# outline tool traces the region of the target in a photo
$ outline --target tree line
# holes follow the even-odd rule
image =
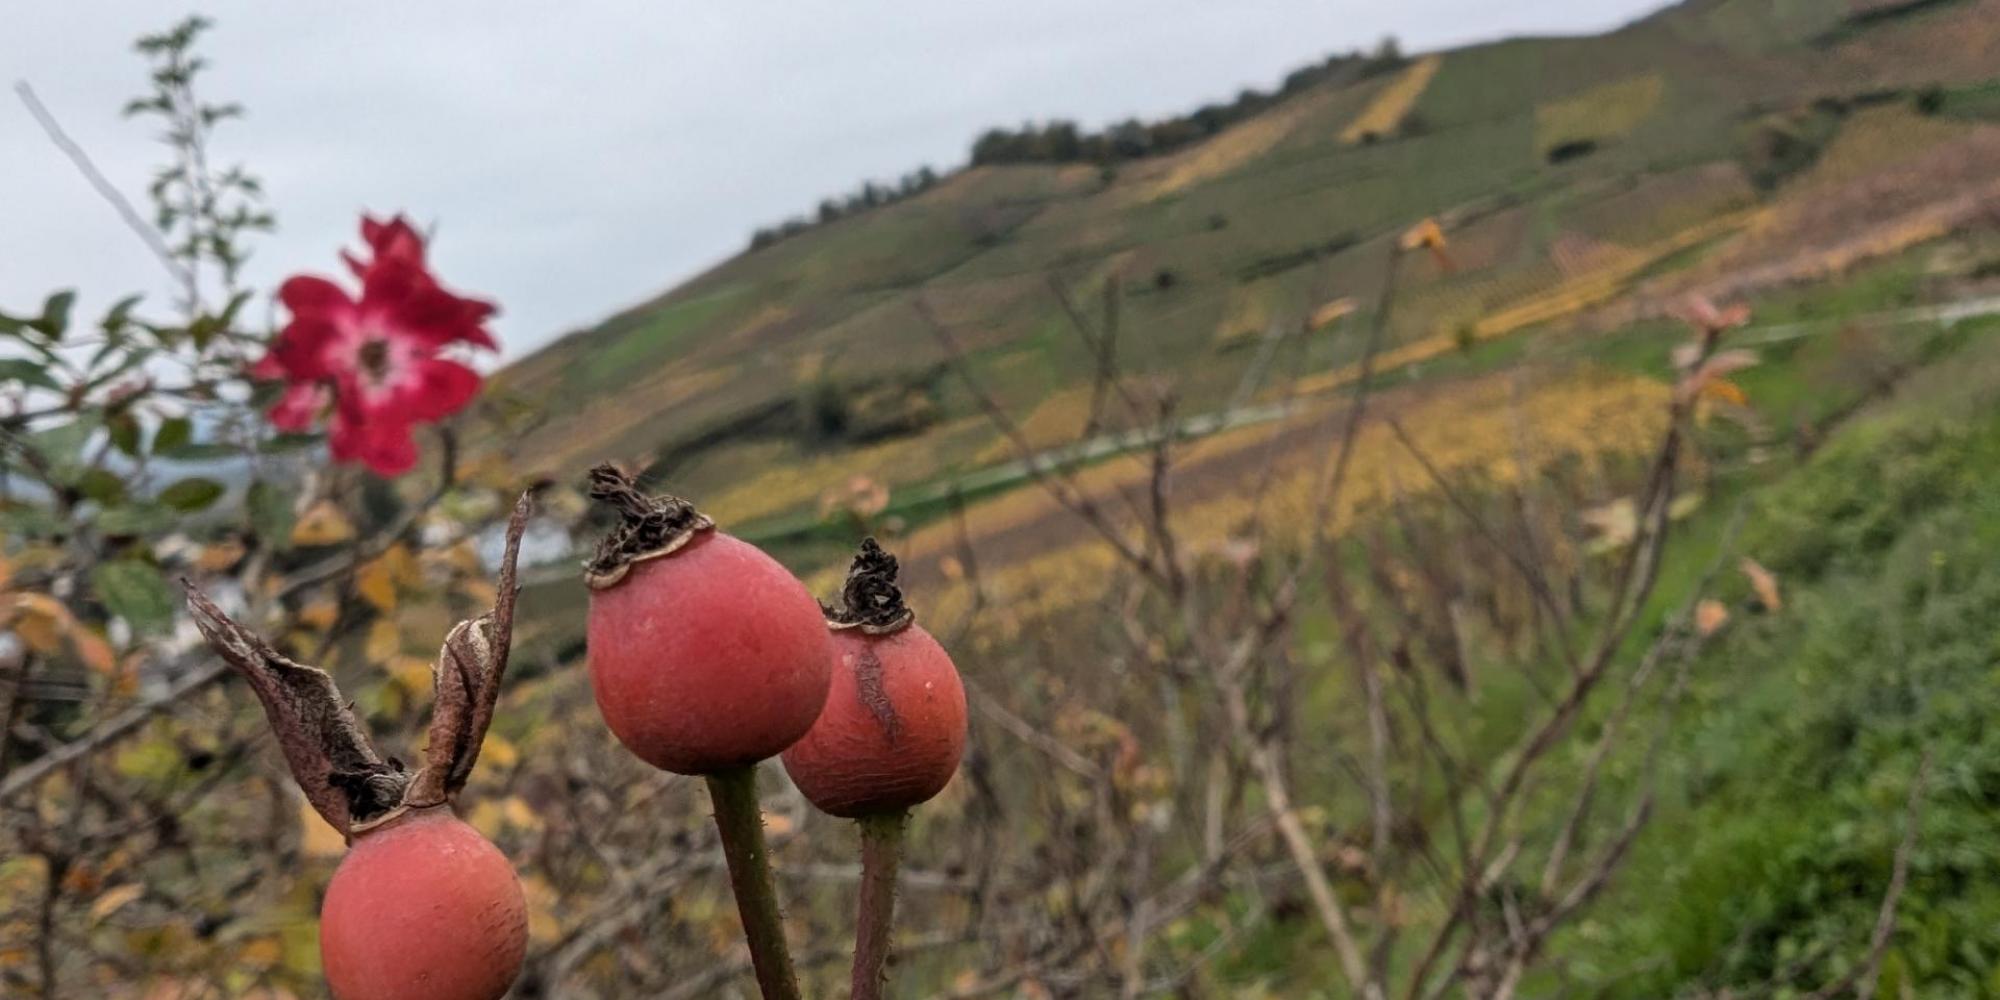
[[[1331,82],[1350,83],[1400,68],[1408,62],[1396,38],[1385,37],[1373,50],[1338,53],[1288,73],[1274,91],[1245,88],[1232,102],[1207,104],[1190,113],[1146,123],[1134,117],[1093,132],[1068,119],[1024,123],[1016,129],[993,127],[979,134],[969,152],[969,165],[1094,163],[1108,168],[1120,162],[1172,152],[1203,140],[1314,87]],[[870,181],[843,197],[822,200],[815,214],[798,216],[754,231],[749,249],[755,251],[815,227],[918,194],[933,187],[942,177],[927,165],[888,185]]]

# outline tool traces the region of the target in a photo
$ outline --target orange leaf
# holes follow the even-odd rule
[[[1729,612],[1720,602],[1713,599],[1704,599],[1697,604],[1695,611],[1695,624],[1698,634],[1704,638],[1712,636],[1722,628],[1729,620]]]
[[[78,657],[87,667],[101,674],[109,675],[118,671],[119,666],[115,652],[106,640],[91,630],[79,628],[70,633],[70,641]]]
[[[1774,612],[1782,610],[1783,604],[1778,581],[1775,575],[1756,561],[1746,556],[1740,561],[1740,569],[1748,579],[1759,601],[1767,611]]]
[[[338,617],[339,607],[333,600],[322,598],[308,603],[299,609],[296,619],[302,626],[323,632],[332,627]]]
[[[145,886],[134,883],[129,883],[106,890],[94,900],[90,909],[90,917],[93,922],[100,922],[143,895]]]
[[[1748,405],[1748,398],[1745,392],[1734,382],[1721,378],[1706,380],[1698,389],[1701,396],[1717,399],[1739,407]]]

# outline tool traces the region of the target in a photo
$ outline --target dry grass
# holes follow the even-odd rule
[[[1442,56],[1430,55],[1416,60],[1385,86],[1341,133],[1341,142],[1357,144],[1372,138],[1380,138],[1394,133],[1429,86],[1442,64]]]

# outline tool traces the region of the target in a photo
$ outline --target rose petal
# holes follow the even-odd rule
[[[420,361],[416,364],[414,377],[407,384],[402,394],[407,415],[415,421],[434,422],[462,410],[478,393],[481,383],[479,375],[469,367],[453,361],[432,358]]]
[[[282,431],[301,432],[311,428],[331,402],[331,391],[324,385],[313,383],[295,383],[289,387],[267,414],[272,425]]]
[[[349,418],[344,411],[336,420],[329,438],[329,449],[335,459],[341,461],[358,461],[380,476],[391,478],[410,472],[417,464],[418,454],[409,425],[385,421],[359,423]]]
[[[352,310],[354,304],[345,291],[327,279],[311,275],[297,275],[285,281],[279,291],[279,300],[296,316],[339,312]]]

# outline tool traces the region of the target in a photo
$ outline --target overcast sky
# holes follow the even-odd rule
[[[1017,0],[1001,3],[792,0],[713,4],[494,0],[304,4],[234,0],[195,7],[218,21],[207,40],[209,97],[246,102],[251,116],[219,134],[217,156],[246,163],[266,180],[282,230],[258,244],[249,279],[262,288],[297,270],[333,270],[335,248],[352,242],[357,211],[405,211],[439,231],[433,257],[447,282],[502,302],[499,330],[512,356],[653,295],[742,247],[752,228],[810,209],[821,197],[928,163],[941,169],[960,163],[972,137],[988,125],[1059,116],[1088,123],[1169,114],[1276,82],[1290,67],[1395,34],[1411,52],[1514,34],[1600,32],[1661,5],[1657,0]],[[117,113],[146,83],[130,39],[169,24],[185,9],[157,0],[0,0],[0,205],[0,311],[31,311],[50,290],[77,285],[92,308],[136,290],[164,305],[169,291],[158,265],[51,145],[10,90],[24,78],[108,175],[136,200],[160,151],[145,130]]]

